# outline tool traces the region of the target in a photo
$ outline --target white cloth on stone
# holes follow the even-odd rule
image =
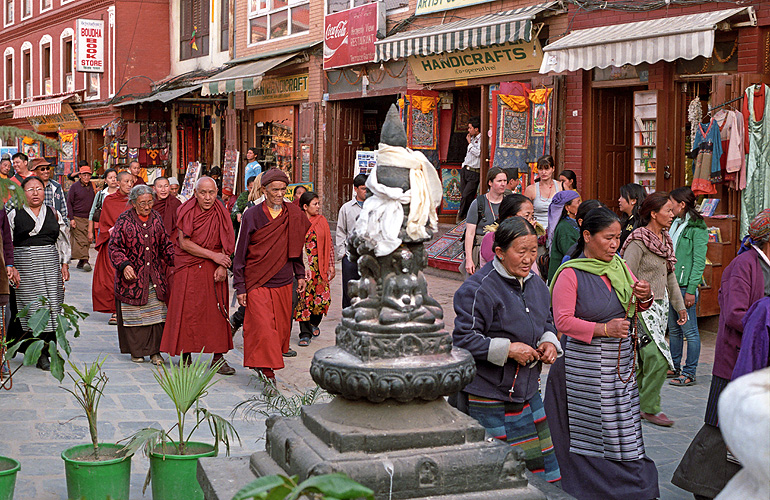
[[[365,241],[367,247],[374,250],[375,256],[384,256],[394,251],[402,242],[399,235],[404,213],[402,204],[409,204],[410,208],[406,223],[406,234],[413,240],[425,239],[429,237],[426,226],[437,229],[437,217],[436,208],[440,202],[442,194],[442,186],[437,172],[428,159],[420,152],[401,147],[380,144],[378,151],[378,165],[391,165],[410,169],[410,189],[406,191],[400,188],[386,186],[378,182],[376,168],[370,172],[366,185],[373,195],[366,200],[356,225],[356,234]]]

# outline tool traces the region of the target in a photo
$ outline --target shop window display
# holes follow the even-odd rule
[[[249,40],[251,44],[297,34],[309,32],[309,19],[310,15],[309,2],[300,0],[250,0],[249,5]]]
[[[257,138],[258,150],[257,157],[264,170],[271,168],[279,168],[289,175],[289,179],[293,179],[293,146],[294,142],[293,131],[291,125],[275,122],[257,123]]]

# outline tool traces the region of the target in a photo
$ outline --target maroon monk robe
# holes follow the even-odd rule
[[[173,195],[169,195],[165,199],[156,201],[153,206],[153,209],[159,213],[163,221],[164,227],[172,243],[176,244],[178,239],[177,220],[177,210],[183,203]]]
[[[176,245],[174,280],[171,290],[165,327],[160,350],[174,356],[183,353],[224,353],[233,348],[228,306],[229,300],[227,280],[218,283],[214,282],[214,272],[218,266],[212,260],[196,257]],[[207,212],[201,209],[195,197],[180,205],[177,214],[177,228],[194,243],[208,250],[229,255],[234,251],[235,237],[230,217],[222,203],[217,200]]]
[[[105,197],[103,201],[101,214],[99,222],[99,232],[95,244],[95,248],[98,252],[96,263],[94,267],[92,287],[92,302],[94,311],[106,313],[116,313],[114,292],[115,280],[115,271],[109,259],[108,243],[110,235],[110,231],[120,214],[130,207],[127,196],[119,190],[114,193]]]

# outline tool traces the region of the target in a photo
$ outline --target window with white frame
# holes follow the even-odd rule
[[[5,50],[4,55],[5,60],[4,69],[4,100],[11,100],[15,98],[15,92],[14,79],[15,75],[14,70],[14,49],[9,47]]]
[[[40,5],[41,3],[40,10],[42,12],[44,12],[53,8],[53,0],[40,0]]]
[[[26,42],[22,47],[22,78],[23,98],[29,98],[33,97],[32,78],[33,71],[32,70],[32,46],[25,48]]]
[[[4,13],[4,25],[7,26],[14,24],[14,14],[15,10],[14,8],[15,4],[15,0],[5,0]]]
[[[71,28],[67,28],[61,35],[60,42],[60,52],[61,56],[60,64],[61,84],[61,88],[60,92],[71,92],[75,90],[75,86],[73,66],[73,36],[74,32]]]
[[[370,3],[376,2],[378,0],[326,0],[326,13],[329,14],[338,12]],[[407,8],[408,6],[408,0],[386,0],[384,1],[386,12]]]
[[[40,89],[41,95],[49,95],[53,93],[52,76],[52,56],[51,43],[52,39],[49,35],[45,35],[40,42]]]
[[[22,20],[26,19],[32,16],[32,6],[33,0],[21,0],[22,4],[22,8],[21,17]]]
[[[308,32],[309,28],[310,4],[307,0],[249,0],[249,43],[255,43]]]

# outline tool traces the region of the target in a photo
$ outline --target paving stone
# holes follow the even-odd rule
[[[54,439],[58,440],[83,439],[88,435],[88,430],[86,425],[78,424],[71,422],[49,423],[51,422],[41,422],[34,425],[35,430],[41,439]]]

